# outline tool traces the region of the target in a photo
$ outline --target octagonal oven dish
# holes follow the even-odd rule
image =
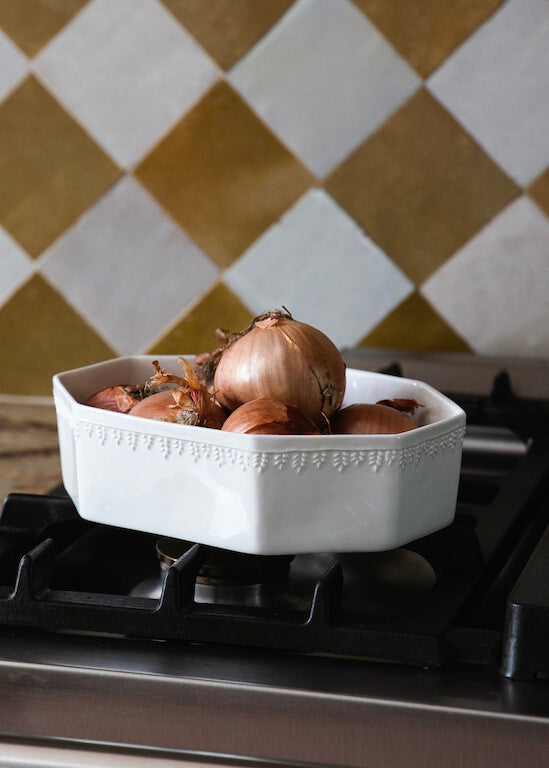
[[[450,524],[455,514],[465,416],[461,408],[424,382],[348,368],[344,405],[390,398],[414,398],[423,406],[414,415],[419,428],[395,435],[330,435],[312,436],[248,435],[151,420],[85,406],[88,396],[113,384],[146,382],[152,371],[152,356],[136,356],[116,359],[58,374],[53,381],[64,484],[83,519],[143,531],[247,553],[265,555],[317,552],[379,551],[392,549]],[[177,356],[158,357],[161,367],[176,372]]]

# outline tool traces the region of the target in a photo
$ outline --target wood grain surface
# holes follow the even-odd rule
[[[10,492],[45,493],[61,481],[61,474],[55,413],[53,405],[30,403],[21,398],[11,400],[3,398],[0,402],[0,501]]]

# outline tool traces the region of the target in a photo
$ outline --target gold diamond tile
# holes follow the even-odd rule
[[[424,90],[420,90],[328,177],[324,185],[332,195],[403,270],[417,283],[422,282],[474,234],[519,193],[519,189],[484,152],[438,102]]]
[[[358,346],[440,351],[465,352],[471,352],[470,347],[448,324],[419,293],[414,292],[399,305],[362,339]]]
[[[270,225],[286,211],[314,181],[311,175],[283,146],[227,84],[219,81],[139,166],[136,175],[173,217],[220,266],[228,266]]]
[[[52,387],[51,378],[54,373],[114,357],[114,352],[85,322],[42,277],[35,275],[0,309],[0,392],[36,395],[51,395]]]
[[[235,332],[240,331],[253,319],[253,315],[224,283],[220,282],[211,288],[165,336],[154,344],[151,353],[158,354],[185,354],[214,350],[220,343],[215,339],[214,333],[216,328],[221,328]]]
[[[20,242],[30,255],[37,256],[111,186],[120,175],[118,168],[34,78],[30,76],[0,106],[0,223]]]
[[[544,173],[539,176],[531,185],[528,190],[529,195],[549,217],[549,168],[547,168]]]
[[[369,17],[383,34],[424,78],[428,75],[463,41],[501,5],[504,0],[354,0],[355,4]]]
[[[0,0],[0,25],[27,55],[33,56],[86,4],[87,0]]]
[[[196,39],[224,69],[228,69],[242,57],[271,27],[285,12],[293,4],[294,0],[269,0],[269,2],[258,2],[258,0],[212,0],[162,0],[173,14],[193,35]]]

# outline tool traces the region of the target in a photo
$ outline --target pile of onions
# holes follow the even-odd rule
[[[415,422],[406,414],[396,408],[381,404],[354,404],[342,409],[334,416],[331,423],[332,431],[336,434],[370,435],[375,434],[394,434],[408,431],[417,428]]]
[[[216,338],[222,344],[213,352],[196,355],[196,372],[182,356],[178,359],[184,370],[184,376],[171,375],[159,367],[158,361],[153,362],[154,374],[144,386],[116,385],[95,393],[85,404],[96,407],[151,419],[253,435],[394,434],[409,431],[417,426],[411,417],[419,405],[415,400],[400,398],[373,403],[355,404],[341,409],[345,388],[345,365],[339,351],[323,333],[309,325],[298,321],[284,308],[257,316],[241,334],[233,335],[218,328]]]
[[[155,373],[151,380],[152,385],[173,384],[177,385],[176,389],[151,395],[140,402],[131,409],[130,415],[175,423],[208,427],[216,429],[220,429],[226,418],[226,414],[212,396],[199,381],[191,366],[184,358],[180,357],[179,362],[184,366],[185,376],[181,377],[168,373],[159,367],[158,361],[153,361],[153,366]]]
[[[289,312],[280,310],[263,314],[256,318],[244,332],[227,346],[219,357],[214,378],[214,390],[217,400],[227,409],[231,411],[252,400],[267,398],[298,407],[319,427],[325,426],[328,419],[341,405],[345,389],[345,364],[337,348],[323,333],[309,325],[294,320]]]
[[[242,405],[233,412],[224,423],[222,430],[238,433],[260,435],[289,435],[320,434],[320,430],[299,408],[268,398],[262,398],[253,400]]]

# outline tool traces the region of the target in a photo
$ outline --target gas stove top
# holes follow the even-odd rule
[[[421,708],[425,729],[438,708],[471,729],[471,717],[491,718],[493,737],[501,726],[508,737],[520,722],[520,742],[531,728],[537,750],[549,728],[549,404],[537,386],[549,368],[494,361],[460,360],[458,356],[426,356],[421,374],[417,357],[383,358],[356,350],[348,355],[349,364],[423,379],[442,389],[466,410],[468,423],[455,522],[447,528],[392,552],[344,555],[320,554],[278,558],[243,555],[82,521],[67,496],[8,496],[0,520],[0,650],[0,671],[13,670],[13,664],[34,665],[33,673],[70,688],[76,671],[82,682],[100,670],[104,696],[116,696],[109,673],[122,674],[121,682],[135,693],[144,681],[134,675],[160,675],[150,686],[158,692],[161,678],[173,696],[171,674],[193,695],[184,717],[195,716],[203,683],[206,700],[217,685],[221,696],[231,690],[253,721],[260,713],[248,709],[259,690],[254,690],[247,704],[240,700],[241,687],[258,686],[292,708],[302,695],[310,707],[322,697],[334,719],[342,717],[342,695],[349,706],[370,703],[377,715],[407,711],[413,722]],[[258,752],[252,735],[244,751],[231,740],[190,738],[183,745],[172,736],[168,746],[202,751],[343,764],[340,759],[323,760],[319,742],[309,741],[290,754],[283,744]],[[113,741],[106,726],[100,739],[95,728],[65,734],[57,723],[55,736]],[[456,763],[438,760],[438,765],[465,765],[462,744],[455,746]],[[454,365],[453,387],[440,385]],[[159,744],[146,725],[147,740],[133,743]],[[52,723],[33,733],[52,736]],[[484,751],[478,765],[491,765]],[[273,699],[264,711],[278,712]],[[475,391],[467,391],[467,381],[475,381]],[[360,764],[355,753],[346,764]],[[20,733],[13,722],[7,733]],[[406,765],[416,765],[408,753]]]

